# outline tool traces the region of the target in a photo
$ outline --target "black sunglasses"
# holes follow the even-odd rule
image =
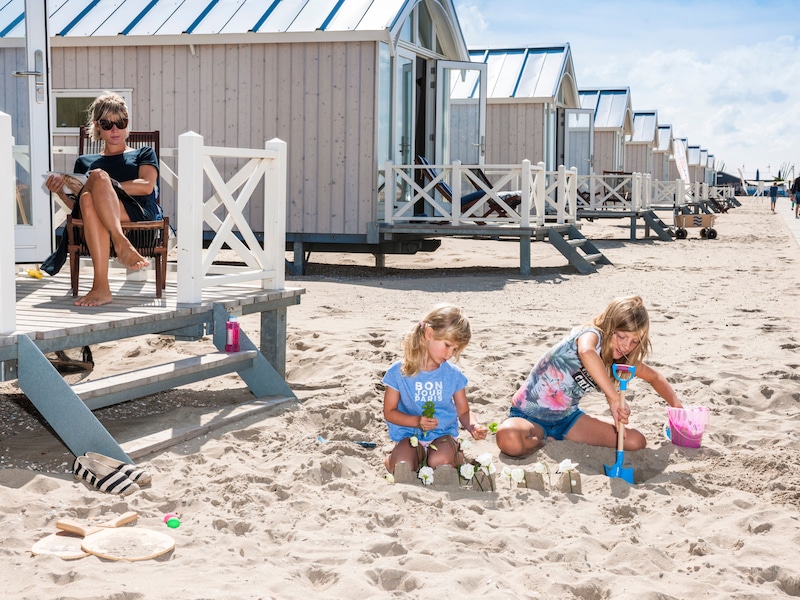
[[[121,119],[118,121],[114,121],[103,119],[98,120],[98,124],[102,130],[109,131],[115,126],[120,130],[126,129],[128,125],[128,119]]]

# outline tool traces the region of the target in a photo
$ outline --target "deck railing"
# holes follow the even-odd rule
[[[200,303],[203,287],[257,281],[263,289],[283,289],[285,281],[286,161],[287,152],[285,142],[275,139],[266,142],[264,150],[205,146],[199,133],[189,132],[179,136],[178,169],[180,184],[177,197],[179,230],[178,241],[177,302]],[[253,193],[263,179],[263,248],[243,213],[247,204],[254,200]],[[246,159],[247,163],[226,182],[215,163],[214,159]],[[230,266],[213,263],[225,245],[236,254],[245,266]],[[204,224],[208,225],[214,233],[208,248],[204,250]],[[203,191],[207,181],[214,193],[204,200]]]
[[[525,159],[520,164],[492,165],[462,165],[460,161],[438,165],[396,165],[389,160],[385,166],[385,196],[383,222],[390,225],[402,223],[428,223],[440,221],[454,226],[467,225],[503,225],[525,227],[575,222],[576,207],[577,171],[562,168],[555,172],[546,171],[542,162],[535,166]],[[451,198],[462,198],[474,192],[483,192],[482,196],[462,208],[462,202],[451,202]],[[480,176],[481,171],[490,183]]]

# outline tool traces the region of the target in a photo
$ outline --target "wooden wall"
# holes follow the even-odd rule
[[[594,149],[594,170],[595,174],[601,175],[606,171],[616,171],[620,170],[617,161],[616,155],[618,131],[599,131],[595,130]]]
[[[644,143],[629,143],[625,145],[625,159],[624,172],[648,174],[652,172],[653,165],[652,156],[652,145]]]
[[[488,102],[487,107],[486,132],[486,150],[485,163],[490,165],[495,164],[518,164],[526,158],[534,165],[544,160],[544,109],[542,104],[524,103],[496,103]]]
[[[52,48],[54,89],[132,88],[131,127],[137,130],[160,129],[162,148],[177,148],[179,135],[191,130],[203,136],[207,145],[262,148],[265,141],[276,137],[288,142],[287,233],[366,234],[366,224],[375,220],[377,169],[375,163],[376,68],[377,52],[375,42],[339,42],[335,43],[310,43],[211,45],[169,46],[82,48]],[[246,216],[255,230],[262,230],[263,208],[260,203],[251,207]],[[166,213],[175,218],[174,196],[165,188],[163,201]],[[219,165],[227,179],[237,167],[231,163]]]

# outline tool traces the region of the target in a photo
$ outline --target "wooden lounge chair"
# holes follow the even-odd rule
[[[487,195],[483,189],[479,189],[461,197],[461,210],[462,214],[466,212]],[[418,155],[415,163],[424,167],[420,171],[424,180],[429,183],[439,178],[439,173],[431,167],[430,163],[424,156]],[[506,210],[493,199],[489,199],[486,203],[486,210],[483,214],[474,216],[488,217],[494,214],[500,217],[508,217]],[[515,209],[521,204],[521,194],[517,192],[499,192],[498,194],[510,208]],[[438,179],[434,188],[448,201],[452,204],[453,196],[452,188],[443,179]],[[480,168],[470,168],[470,170],[487,188],[492,189],[494,185]]]
[[[161,221],[143,221],[123,223],[122,228],[126,236],[141,255],[152,260],[155,271],[156,287],[156,297],[161,299],[166,280],[167,258],[169,235],[169,219],[165,216]],[[90,255],[83,236],[83,220],[70,217],[67,218],[66,230],[73,296],[78,296],[80,257]],[[160,131],[138,132],[131,131],[126,144],[134,148],[149,146],[153,147],[157,158],[160,158]],[[85,127],[81,127],[79,137],[79,155],[101,152],[102,142],[89,139],[88,132]],[[117,256],[112,245],[111,257]]]

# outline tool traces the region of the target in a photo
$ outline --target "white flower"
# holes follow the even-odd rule
[[[544,474],[547,470],[547,469],[545,464],[541,462],[537,462],[532,466],[532,470],[536,473]]]
[[[486,475],[490,475],[495,473],[496,472],[496,468],[494,464],[492,463],[487,464],[489,465],[482,465],[479,467],[480,471],[484,472]]]
[[[433,483],[434,470],[430,466],[425,466],[419,469],[418,477],[422,480],[424,485],[429,485]]]
[[[459,438],[459,442],[460,448],[463,452],[464,451],[470,448],[472,444],[471,440],[470,440],[466,438]]]
[[[523,482],[525,479],[525,471],[521,468],[514,468],[510,470],[510,477],[511,481],[518,484]]]
[[[487,452],[480,455],[476,458],[477,463],[483,467],[487,467],[492,464],[492,454]]]
[[[413,437],[409,438],[410,445],[415,448],[418,447],[419,443],[419,441],[417,437],[415,436],[411,436]]]
[[[466,480],[471,480],[475,473],[475,466],[470,463],[466,463],[461,465],[460,470],[460,475]]]
[[[511,479],[511,470],[510,466],[505,465],[501,471],[501,477],[507,477],[510,481]]]
[[[395,481],[394,477],[392,473],[388,473],[385,475],[385,479],[388,483],[393,484]]]
[[[578,463],[574,463],[569,459],[565,459],[560,462],[558,466],[557,473],[561,473],[570,472],[578,466]]]

